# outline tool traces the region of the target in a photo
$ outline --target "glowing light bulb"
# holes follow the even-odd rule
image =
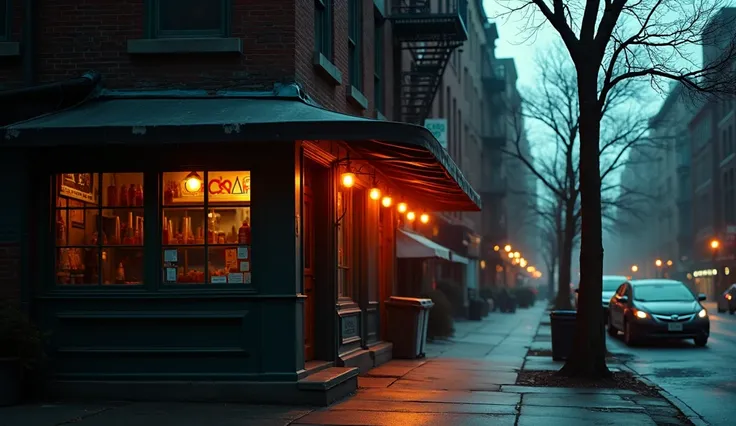
[[[428,214],[424,213],[420,215],[420,222],[424,224],[426,224],[428,223],[430,218]]]
[[[511,252],[512,248],[512,246],[507,244],[506,246],[505,244],[504,250],[507,252]]]
[[[346,188],[350,188],[354,186],[355,182],[355,175],[352,173],[348,172],[341,174],[341,179],[342,185]]]
[[[389,207],[392,205],[392,198],[388,196],[384,196],[381,202],[383,206],[388,208]]]
[[[500,249],[501,248],[497,245],[496,244],[493,248],[494,251],[498,252]]]
[[[399,212],[400,213],[404,213],[406,212],[408,208],[407,204],[402,202],[398,204],[397,208]]]
[[[372,188],[369,193],[370,198],[374,200],[379,200],[381,196],[381,192],[380,189],[376,188]]]
[[[416,218],[416,214],[412,211],[411,211],[406,214],[407,220],[411,221],[413,222]]]
[[[195,193],[199,191],[202,187],[202,179],[196,172],[192,172],[186,176],[185,181],[185,189],[191,193]]]

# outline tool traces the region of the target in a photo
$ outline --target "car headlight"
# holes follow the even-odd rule
[[[698,314],[698,317],[701,318],[705,318],[707,317],[707,313],[706,309],[702,309]]]
[[[648,318],[648,314],[645,312],[640,310],[636,310],[635,312],[635,316],[640,319],[644,319]]]

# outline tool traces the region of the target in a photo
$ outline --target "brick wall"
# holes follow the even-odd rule
[[[39,82],[56,81],[78,76],[89,70],[101,71],[107,87],[201,87],[271,87],[275,81],[293,81],[295,37],[294,0],[233,0],[231,21],[232,37],[242,38],[243,54],[176,55],[131,55],[127,53],[127,40],[144,38],[145,0],[46,0],[38,4],[38,54]],[[5,64],[0,63],[0,73],[8,72]],[[23,12],[16,7],[16,14]]]
[[[232,0],[231,36],[243,40],[243,54],[198,54],[176,55],[166,54],[132,55],[127,53],[127,41],[145,38],[146,9],[144,0],[47,0],[38,3],[38,81],[44,83],[76,77],[90,70],[101,72],[106,88],[221,88],[270,89],[275,82],[299,81],[318,102],[328,108],[356,115],[375,116],[373,101],[374,25],[373,1],[363,1],[363,46],[364,82],[362,92],[369,101],[369,109],[362,111],[346,101],[346,90],[348,83],[348,0],[334,0],[334,63],[343,75],[343,84],[336,86],[316,73],[313,65],[314,39],[314,0]],[[20,57],[0,58],[0,89],[22,85],[22,61]],[[21,41],[23,2],[14,1],[13,41]],[[387,89],[390,82],[391,51],[390,24],[386,21],[386,70],[384,77]],[[387,108],[390,104],[390,88],[387,92]]]

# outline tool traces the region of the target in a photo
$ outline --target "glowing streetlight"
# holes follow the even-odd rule
[[[711,239],[710,245],[711,249],[715,250],[719,248],[720,244],[720,243],[717,239],[713,239],[712,241]]]
[[[496,244],[493,248],[494,251],[498,252],[500,249],[501,248],[497,245]]]
[[[662,260],[660,259],[656,259],[655,264],[657,267],[661,267],[662,265]]]
[[[521,256],[519,252],[514,252],[513,255],[514,258],[519,259]]]
[[[671,260],[669,260],[666,262],[667,266],[671,266],[673,265],[673,261]]]
[[[512,246],[507,244],[506,246],[505,244],[504,251],[509,252],[511,252],[512,248]]]
[[[632,265],[631,267],[631,271],[635,273],[636,272],[638,272],[639,268],[638,269],[638,265]]]

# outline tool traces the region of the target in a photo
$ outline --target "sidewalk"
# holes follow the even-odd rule
[[[514,385],[520,368],[560,368],[550,361],[526,356],[529,347],[541,349],[549,348],[548,326],[538,326],[545,316],[545,303],[538,303],[534,308],[518,310],[515,314],[493,313],[481,322],[464,321],[456,323],[456,335],[452,340],[428,344],[427,358],[420,360],[394,360],[359,378],[359,390],[356,395],[323,409],[288,407],[255,406],[236,404],[117,403],[101,405],[32,406],[0,408],[0,426],[55,426],[65,424],[85,426],[159,426],[163,424],[228,426],[255,425],[450,425],[454,426],[489,425],[632,425],[679,424],[667,402],[638,396],[630,391],[606,389],[537,388]]]

